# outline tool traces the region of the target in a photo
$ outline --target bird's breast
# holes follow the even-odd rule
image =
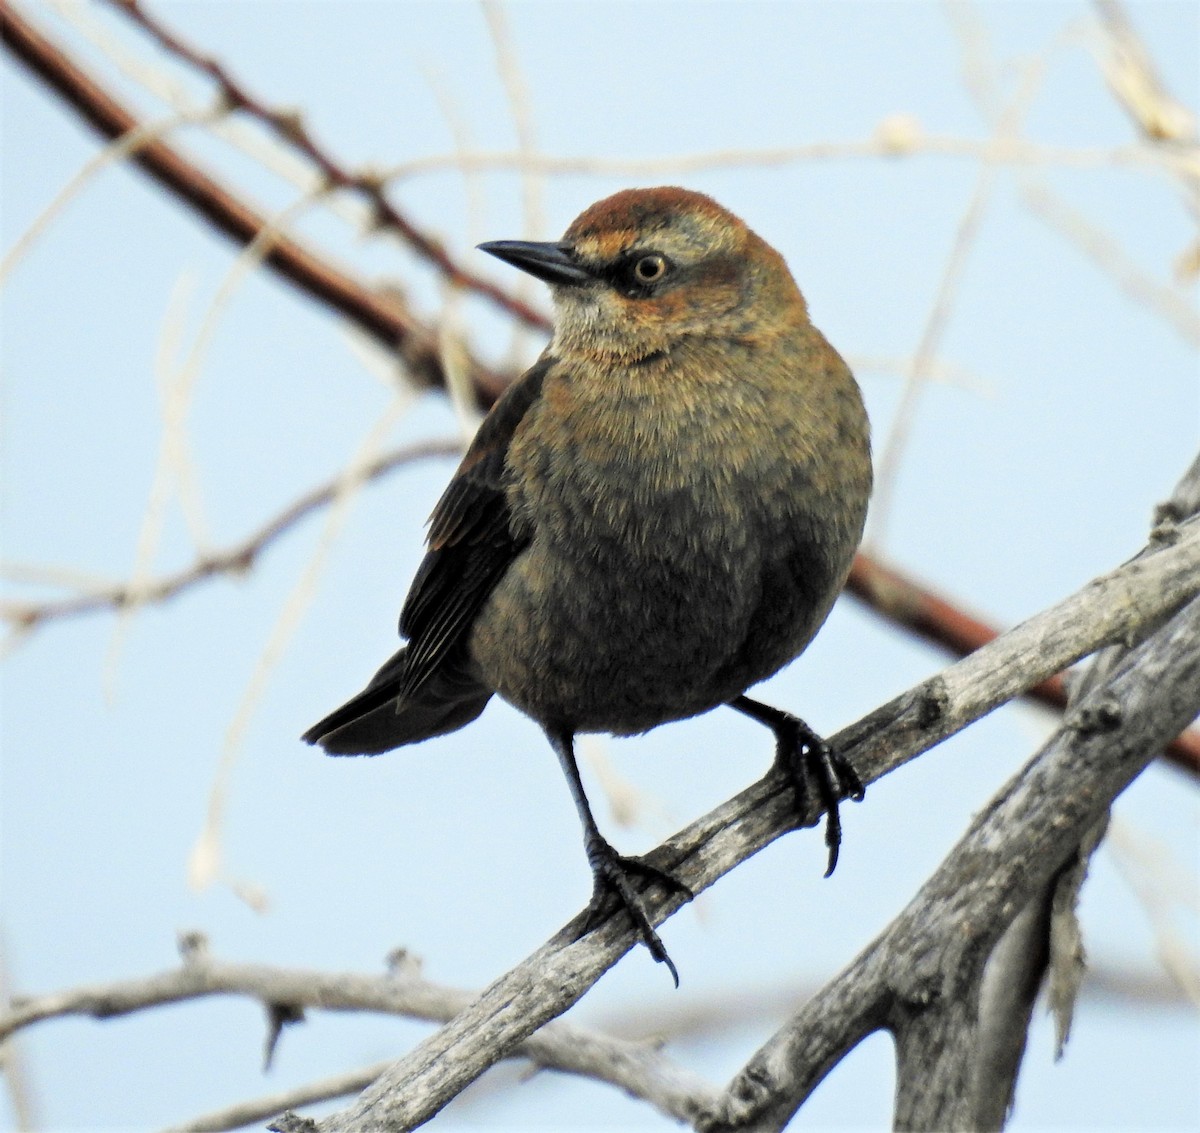
[[[617,554],[641,556],[649,562],[678,561],[692,553],[707,559],[743,542],[764,488],[764,452],[780,447],[766,436],[775,430],[766,405],[752,386],[735,382],[703,384],[679,379],[679,369],[661,360],[650,366],[616,368],[602,380],[561,379],[548,381],[536,419],[514,442],[509,457],[512,505],[517,516],[528,521],[532,529],[570,547],[599,541]]]
[[[502,695],[539,720],[564,722],[581,729],[632,732],[713,707],[783,663],[801,647],[803,613],[813,605],[788,564],[815,561],[805,549],[814,532],[803,512],[805,464],[787,436],[786,416],[750,382],[674,382],[668,369],[653,382],[640,373],[616,372],[602,382],[547,378],[541,401],[509,450],[510,501],[515,523],[531,541],[501,581],[477,622],[471,646],[486,678]],[[769,624],[776,640],[761,642],[763,661],[731,667],[731,660],[746,656],[748,635],[767,598],[779,608]]]

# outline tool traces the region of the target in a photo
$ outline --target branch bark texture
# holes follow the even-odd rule
[[[1109,822],[1107,807],[1044,887],[1039,889],[998,940],[983,971],[978,1004],[978,1021],[970,1127],[980,1130],[1000,1130],[1012,1110],[1030,1020],[1043,983],[1047,984],[1049,1007],[1055,1017],[1060,1057],[1070,1030],[1075,1003],[1085,971],[1083,939],[1076,909],[1091,857],[1102,841]],[[1091,657],[1069,675],[1069,704],[1072,709],[1109,682],[1129,651],[1124,645],[1113,645]],[[1167,501],[1155,510],[1155,532],[1167,533],[1200,512],[1200,459],[1198,455]]]
[[[1033,760],[977,818],[960,843],[896,921],[838,977],[771,1039],[729,1086],[717,1118],[700,1126],[707,1131],[780,1129],[835,1062],[868,1032],[884,1026],[894,1034],[898,1050],[896,1128],[929,1130],[973,1128],[973,1069],[979,1029],[975,1008],[984,963],[1001,933],[1038,889],[1045,886],[1112,801],[1146,765],[1158,743],[1200,712],[1200,600],[1193,599],[1159,631],[1128,655],[1111,680],[1083,701]]]
[[[158,1006],[221,995],[255,998],[272,1011],[285,1011],[294,1019],[305,1009],[379,1012],[444,1024],[474,1003],[476,992],[435,983],[422,977],[417,963],[401,955],[387,975],[277,968],[269,965],[223,962],[210,957],[203,938],[189,934],[183,945],[183,965],[149,977],[83,987],[26,1000],[17,999],[0,1019],[0,1043],[23,1028],[48,1019],[82,1015],[105,1020]],[[537,1065],[603,1081],[629,1092],[675,1120],[692,1121],[716,1100],[718,1089],[670,1059],[648,1042],[611,1036],[556,1020],[510,1050],[508,1057],[525,1057]],[[364,1088],[387,1067],[385,1063],[371,1073],[360,1069],[316,1085],[306,1090],[235,1106],[180,1128],[194,1129],[235,1128],[249,1120],[269,1118],[291,1106]]]

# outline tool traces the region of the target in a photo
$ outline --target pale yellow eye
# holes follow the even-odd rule
[[[635,263],[633,269],[634,278],[640,283],[647,284],[657,282],[665,274],[667,266],[664,258],[657,254],[649,254],[638,259]]]

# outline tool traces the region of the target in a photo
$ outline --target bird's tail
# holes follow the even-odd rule
[[[460,666],[443,665],[415,690],[405,693],[407,669],[406,649],[401,649],[377,673],[365,689],[304,733],[302,740],[320,746],[329,755],[372,755],[456,730],[478,717],[492,693]]]

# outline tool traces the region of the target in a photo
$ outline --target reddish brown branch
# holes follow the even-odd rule
[[[966,656],[999,636],[997,630],[895,570],[884,566],[866,554],[856,556],[846,590],[890,621],[958,656]],[[1171,743],[1164,754],[1168,761],[1200,778],[1200,730],[1193,728],[1184,732]],[[1068,704],[1063,674],[1058,674],[1027,691],[1026,696],[1061,711]]]
[[[377,226],[395,231],[418,255],[429,262],[451,283],[486,298],[517,320],[536,329],[550,329],[546,316],[493,283],[455,263],[439,242],[413,225],[386,197],[383,180],[373,171],[353,171],[337,160],[313,138],[299,112],[270,106],[248,91],[219,60],[203,53],[184,41],[137,0],[106,0],[122,11],[169,53],[217,83],[222,101],[234,111],[243,111],[258,120],[280,140],[311,162],[330,186],[356,192],[368,202]]]
[[[277,233],[265,256],[266,265],[298,288],[337,311],[399,355],[418,385],[445,385],[436,334],[415,318],[397,298],[376,291],[287,235]],[[33,26],[5,0],[0,0],[0,29],[5,47],[104,136],[115,140],[143,124],[69,56]],[[244,247],[262,232],[266,219],[171,145],[161,140],[151,140],[134,151],[131,160],[225,235]],[[473,376],[484,403],[489,405],[506,383],[506,379],[473,362]]]

